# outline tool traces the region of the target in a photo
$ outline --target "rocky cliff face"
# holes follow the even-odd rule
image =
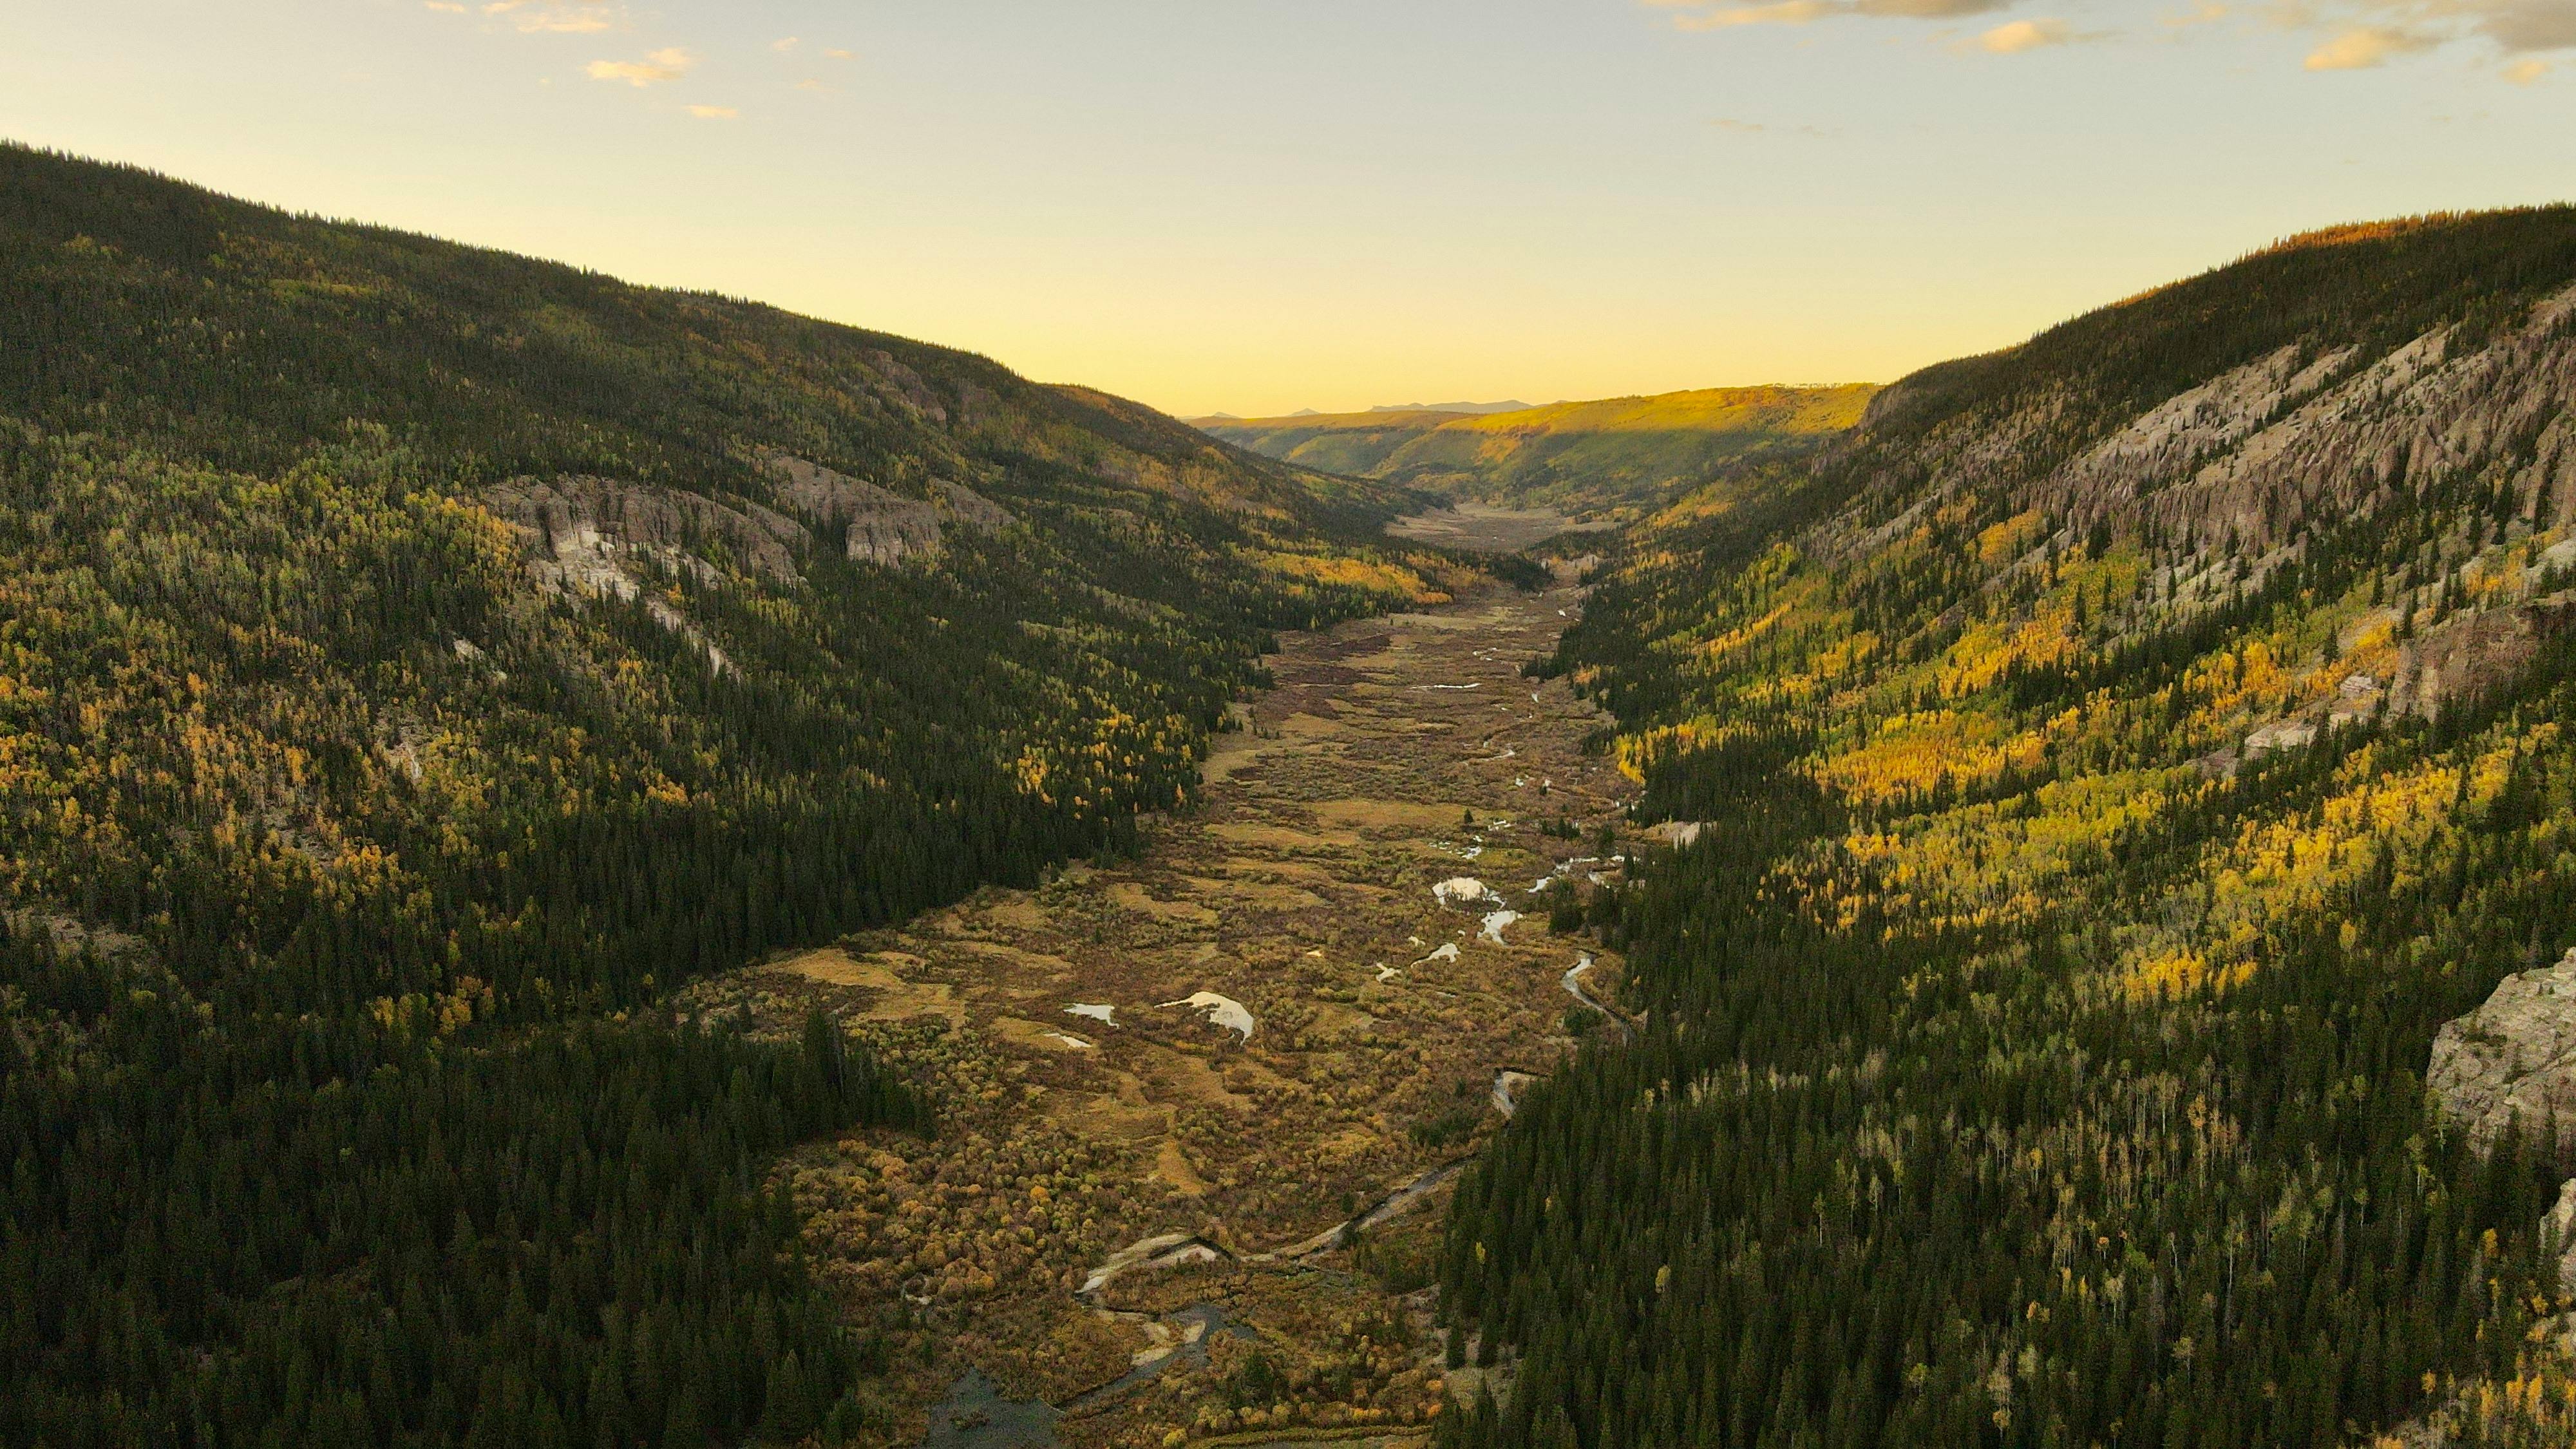
[[[2576,500],[2576,427],[2566,412],[2576,393],[2576,288],[2559,291],[2481,344],[2449,326],[2428,331],[2374,359],[2355,345],[2285,347],[2155,408],[2044,480],[2031,492],[2035,504],[2061,509],[2080,525],[2123,510],[2140,510],[2164,532],[2235,537],[2258,550],[2278,546],[2315,517],[2380,506],[2407,480],[2493,466],[2502,487],[2557,516]]]
[[[2071,537],[2099,522],[2129,523],[2262,568],[2310,526],[2385,507],[2402,487],[2469,473],[2508,493],[2518,511],[2556,519],[2576,502],[2576,285],[2553,293],[2481,342],[2440,326],[2372,358],[2357,344],[2318,339],[2284,346],[2153,404],[2067,454],[2075,403],[2060,387],[2033,388],[2003,404],[1953,413],[1925,430],[1906,406],[1940,384],[1932,374],[1893,386],[1874,404],[1862,443],[1902,443],[1904,467],[1880,470],[1865,491],[1883,500],[1819,539],[1837,554],[1883,546],[1962,493],[2002,493],[2013,505],[2059,521]],[[2213,581],[2186,575],[2183,591],[2208,591]]]
[[[2443,1026],[2433,1048],[2426,1080],[2447,1119],[2465,1128],[2480,1146],[2489,1145],[2518,1118],[2524,1133],[2539,1133],[2554,1119],[2562,1133],[2576,1133],[2576,950],[2554,965],[2509,977],[2478,1009]]]
[[[2556,1131],[2561,1140],[2576,1135],[2576,949],[2554,965],[2507,978],[2478,1010],[2445,1025],[2437,1036],[2426,1077],[2446,1119],[2464,1128],[2481,1147],[2490,1145],[2515,1122],[2526,1135]],[[2561,1246],[2559,1280],[2576,1294],[2576,1178],[2567,1180],[2545,1222]],[[2576,1316],[2561,1320],[2562,1331],[2576,1332]]]
[[[779,456],[771,464],[780,478],[779,501],[824,529],[840,529],[848,558],[891,567],[908,558],[934,558],[942,547],[942,519],[990,532],[1017,522],[1008,511],[959,484],[944,480],[934,481],[932,499],[911,499],[794,456]]]
[[[744,573],[787,584],[803,580],[794,553],[807,536],[799,524],[757,503],[730,504],[676,489],[584,476],[546,480],[515,480],[486,491],[481,501],[518,531],[529,551],[530,573],[545,593],[638,600],[657,623],[696,644],[714,670],[732,668],[723,650],[657,591],[645,587],[653,571],[690,575],[705,583],[723,583],[727,572],[709,558],[722,558]]]
[[[585,476],[549,480],[518,479],[486,491],[484,505],[516,527],[532,548],[536,575],[542,586],[633,598],[637,590],[636,565],[646,560],[712,580],[720,572],[701,555],[719,550],[744,571],[784,582],[801,579],[794,552],[806,531],[791,519],[755,503],[729,504],[677,489]]]
[[[723,584],[729,570],[783,584],[803,582],[797,552],[814,542],[807,526],[771,508],[745,501],[725,502],[673,488],[587,476],[518,480],[487,490],[480,501],[516,529],[528,549],[533,580],[547,593],[638,600],[657,622],[697,643],[717,669],[730,667],[721,649],[648,583],[654,573],[688,575],[706,584]],[[882,566],[935,559],[942,548],[942,522],[991,532],[1017,522],[1009,512],[959,484],[935,482],[931,499],[910,499],[796,457],[775,458],[779,501],[828,535],[838,530],[848,558]]]
[[[2140,540],[2147,563],[2136,588],[2091,620],[2095,637],[2141,637],[2228,606],[2336,546],[2349,558],[2378,519],[2435,519],[2388,560],[2366,611],[2314,667],[2312,697],[2285,716],[2261,722],[2217,763],[2304,741],[2377,710],[2429,718],[2514,676],[2575,611],[2576,540],[2563,536],[2576,508],[2576,294],[2567,259],[2552,254],[2525,267],[2518,296],[2497,283],[2414,319],[2401,309],[2242,323],[2251,339],[2201,371],[2170,359],[2234,324],[2212,321],[2266,286],[2223,273],[2094,314],[2011,352],[1931,369],[1883,391],[1837,459],[1851,501],[1805,531],[1800,549],[1837,567],[1865,567],[1951,531],[1986,556],[1981,595],[2007,594],[2103,535]],[[2338,243],[2325,240],[2301,264],[2330,267]],[[1970,602],[1953,605],[1952,620],[1977,612]]]

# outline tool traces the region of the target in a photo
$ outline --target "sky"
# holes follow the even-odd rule
[[[150,167],[245,198],[574,262],[641,282],[713,290],[987,354],[1038,380],[1096,385],[1183,416],[1515,397],[1537,402],[1739,384],[1886,381],[1939,359],[2010,345],[2053,322],[2323,224],[2403,214],[2576,199],[2576,0],[1001,0],[29,0],[0,8],[0,137]]]

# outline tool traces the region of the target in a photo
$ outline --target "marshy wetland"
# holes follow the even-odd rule
[[[1632,785],[1581,743],[1604,718],[1558,683],[1522,677],[1580,606],[1580,591],[1565,582],[1533,594],[1497,586],[1442,606],[1284,639],[1269,689],[1242,703],[1205,764],[1203,801],[1153,824],[1139,858],[1064,868],[1036,890],[990,890],[904,926],[793,955],[695,989],[687,1004],[787,1031],[818,1006],[931,1086],[943,1120],[932,1140],[874,1131],[804,1148],[785,1167],[813,1261],[861,1320],[886,1331],[908,1399],[890,1407],[889,1443],[1161,1445],[1183,1438],[1420,1437],[1442,1396],[1479,1372],[1445,1367],[1428,1266],[1452,1172],[1617,1000],[1618,959],[1550,929],[1547,902],[1521,882],[1598,882]]]

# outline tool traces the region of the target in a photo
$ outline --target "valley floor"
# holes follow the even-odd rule
[[[1204,804],[1153,826],[1141,859],[1066,869],[1037,891],[989,890],[950,910],[697,987],[692,1010],[742,1010],[783,1031],[818,1003],[936,1086],[944,1121],[935,1141],[873,1133],[806,1150],[790,1166],[810,1248],[857,1315],[884,1303],[915,1398],[895,1411],[894,1440],[965,1445],[1163,1443],[1167,1434],[1417,1426],[1439,1400],[1443,1371],[1424,1287],[1450,1165],[1472,1152],[1513,1100],[1604,1019],[1582,988],[1615,1002],[1616,960],[1574,977],[1587,952],[1551,934],[1531,888],[1551,876],[1615,874],[1599,843],[1633,787],[1580,741],[1605,718],[1556,681],[1539,687],[1519,676],[1581,607],[1579,589],[1494,590],[1446,606],[1286,639],[1271,689],[1245,706],[1206,764]],[[971,1367],[984,1373],[927,1416],[921,1410]],[[1573,840],[1538,827],[1562,820],[1579,827]]]
[[[1464,500],[1448,507],[1398,519],[1386,528],[1391,536],[1423,543],[1487,553],[1508,553],[1570,533],[1607,533],[1617,526],[1606,519],[1579,523],[1549,508],[1514,509]]]

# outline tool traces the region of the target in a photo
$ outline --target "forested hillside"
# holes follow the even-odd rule
[[[1501,1346],[1516,1386],[1453,1425],[1457,1440],[1504,1445],[2352,1445],[2402,1431],[2410,1442],[2566,1444],[2576,1428],[2557,1231],[2541,1220],[2575,1162],[2554,1120],[2524,1120],[2488,1149],[2448,1119],[2425,1077],[2437,1029],[2576,943],[2576,594],[2576,209],[2419,219],[2310,236],[1890,388],[1831,453],[1685,497],[1640,533],[1551,663],[1620,714],[1615,748],[1683,843],[1589,905],[1593,926],[1626,946],[1638,1037],[1535,1091],[1457,1199],[1445,1256],[1448,1310]]]
[[[1200,419],[1197,427],[1255,452],[1332,473],[1385,480],[1478,501],[1549,506],[1574,513],[1627,515],[1665,503],[1674,491],[1751,458],[1796,458],[1857,422],[1876,388],[1855,385],[1838,387],[1753,387],[1697,390],[1643,397],[1562,403],[1490,414],[1395,411],[1266,419]]]
[[[857,1121],[926,1128],[927,1108],[824,1025],[790,1048],[668,1022],[655,1000],[692,975],[890,920],[1073,855],[1122,849],[1139,814],[1190,798],[1197,757],[1269,633],[1437,595],[1451,565],[1370,542],[1406,495],[1259,461],[1118,399],[1032,384],[983,359],[710,296],[649,290],[560,266],[252,207],[135,171],[0,148],[0,1164],[0,1442],[16,1445],[693,1444],[869,1425],[873,1341],[806,1281],[788,1206],[762,1189],[768,1159],[796,1138]]]

